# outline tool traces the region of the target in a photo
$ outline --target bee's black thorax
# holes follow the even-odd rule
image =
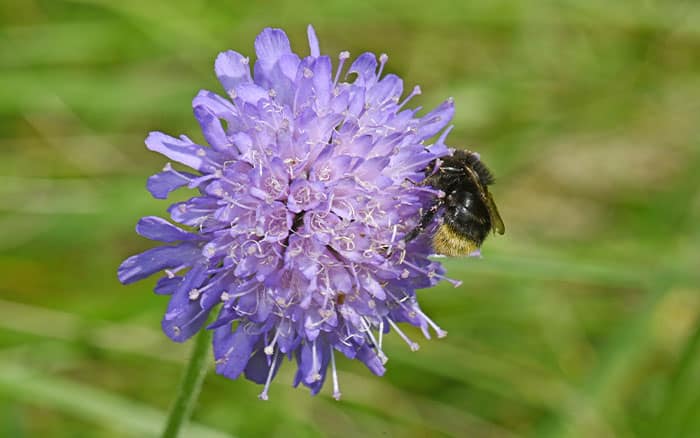
[[[476,197],[473,191],[465,190],[456,190],[446,195],[445,204],[444,223],[453,228],[455,232],[464,236],[473,241],[479,247],[488,234],[491,228],[491,223],[487,208],[477,195]]]

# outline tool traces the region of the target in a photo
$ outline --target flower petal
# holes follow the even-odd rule
[[[225,132],[218,117],[208,108],[202,105],[194,107],[193,112],[201,127],[203,135],[208,144],[212,146],[212,148],[218,151],[232,151],[232,145]]]
[[[397,104],[403,90],[403,81],[397,76],[393,74],[386,74],[380,81],[370,88],[367,94],[367,100],[370,105],[379,106],[392,101]]]
[[[449,98],[432,111],[420,119],[418,129],[417,136],[421,139],[426,139],[432,137],[449,124],[454,114],[454,100]]]
[[[154,293],[161,295],[169,295],[173,294],[182,281],[183,277],[178,276],[166,275],[158,280],[156,286],[154,289]]]
[[[228,121],[231,116],[238,114],[238,109],[228,100],[211,91],[205,90],[200,90],[193,100],[192,107],[203,106],[209,109],[218,117]]]
[[[307,342],[301,346],[297,353],[298,370],[293,383],[295,387],[300,383],[310,388],[312,395],[316,395],[320,390],[325,380],[330,359],[330,348],[323,339],[319,338],[315,342],[315,349]]]
[[[244,82],[248,82],[252,81],[250,73],[249,59],[234,51],[231,50],[220,53],[217,57],[215,63],[215,71],[218,78],[227,93],[231,93],[237,85]]]
[[[211,197],[194,197],[187,201],[173,204],[167,209],[174,222],[189,226],[201,226],[204,221],[213,214],[219,206],[216,199]]]
[[[158,271],[168,268],[174,268],[184,265],[190,265],[196,260],[200,258],[200,250],[197,245],[188,242],[179,245],[171,246],[162,246],[154,248],[128,258],[121,264],[118,270],[118,279],[124,284],[128,284],[147,277]]]
[[[331,58],[327,56],[323,56],[317,58],[313,66],[313,76],[312,78],[316,101],[316,110],[320,115],[324,115],[328,109],[331,97],[332,77],[331,79],[332,71]]]
[[[162,218],[154,216],[149,216],[141,218],[136,226],[136,232],[140,235],[148,239],[166,242],[172,242],[201,239],[201,237],[195,234],[187,232],[175,226],[166,220]]]
[[[183,139],[177,139],[160,132],[151,132],[145,141],[146,145],[148,149],[162,154],[172,160],[186,165],[199,171],[209,173],[214,171],[215,167],[206,160],[206,157],[212,153],[205,148]]]
[[[170,163],[167,163],[163,171],[148,178],[147,185],[147,189],[155,199],[166,199],[170,192],[188,184],[192,179],[197,177],[197,175],[185,172],[176,171],[171,167]]]
[[[284,56],[289,61],[288,55],[293,55],[292,59],[297,56],[291,52],[290,43],[284,31],[280,29],[267,28],[256,37],[255,46],[257,60],[254,66],[254,75],[256,83],[270,88],[275,88],[278,94],[285,94],[290,85],[290,81],[293,80],[294,76],[285,75],[278,64]]]
[[[264,99],[268,99],[269,95],[267,91],[261,87],[255,84],[251,83],[241,83],[236,88],[236,97],[242,100],[247,103],[253,104],[257,104],[259,100]]]
[[[249,359],[244,371],[246,378],[258,384],[264,384],[266,381],[270,371],[271,361],[272,357],[265,354],[262,343],[260,341],[257,346],[259,348]],[[275,362],[275,367],[272,371],[272,378],[274,378],[278,371],[283,361],[279,357]]]
[[[307,35],[309,43],[310,51],[310,56],[315,57],[320,56],[319,42],[314,29],[312,25],[308,25],[307,30]]]
[[[375,351],[366,344],[364,344],[357,350],[357,358],[366,365],[369,370],[376,375],[381,376],[385,373],[386,369],[377,355]]]
[[[255,50],[258,60],[265,70],[269,70],[279,59],[282,55],[291,53],[291,49],[289,40],[285,32],[280,29],[266,28],[258,35],[255,41]]]
[[[209,302],[207,308],[201,306],[197,289],[200,288],[209,276],[206,264],[200,263],[193,267],[184,277],[178,288],[173,294],[169,302],[167,310],[162,321],[162,328],[168,337],[177,342],[183,342],[188,339],[199,331],[205,322],[210,311],[214,304]]]
[[[425,148],[428,150],[435,156],[441,157],[452,153],[449,147],[444,143],[447,137],[454,127],[454,125],[451,125],[444,129],[437,141],[433,144]]]
[[[279,334],[277,344],[280,351],[285,354],[293,352],[299,345],[301,343],[302,337],[298,335],[295,329],[293,328],[292,323],[289,319],[283,319],[279,324],[278,331],[279,329]]]
[[[245,369],[253,351],[254,346],[260,337],[260,335],[249,334],[245,329],[245,324],[239,324],[235,332],[231,334],[231,325],[225,325],[215,330],[213,342],[213,346],[216,363],[216,372],[230,379],[236,379]]]
[[[376,80],[376,76],[377,62],[376,57],[373,53],[365,52],[356,59],[350,67],[346,76],[353,73],[357,73],[357,77],[354,83],[363,86],[373,84]]]
[[[374,181],[381,176],[382,172],[387,166],[389,162],[389,158],[381,156],[365,160],[354,170],[353,174],[357,180],[361,181],[370,182]]]

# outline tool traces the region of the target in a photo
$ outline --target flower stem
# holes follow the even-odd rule
[[[183,378],[180,385],[177,397],[171,408],[163,434],[161,436],[164,438],[176,438],[178,435],[182,426],[188,421],[200,392],[202,384],[208,368],[210,356],[208,350],[211,339],[211,331],[202,327],[196,338],[188,364]]]

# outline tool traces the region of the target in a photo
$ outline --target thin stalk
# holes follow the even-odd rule
[[[192,352],[183,378],[180,385],[177,397],[169,413],[165,428],[161,436],[164,438],[177,438],[181,428],[189,419],[198,397],[209,365],[209,348],[211,340],[211,331],[203,328],[196,337]]]

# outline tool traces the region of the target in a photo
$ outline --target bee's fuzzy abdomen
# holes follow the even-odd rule
[[[442,224],[437,229],[433,237],[433,248],[436,252],[438,254],[449,256],[466,256],[478,249],[478,244],[474,241],[467,238],[453,229],[450,225]]]

